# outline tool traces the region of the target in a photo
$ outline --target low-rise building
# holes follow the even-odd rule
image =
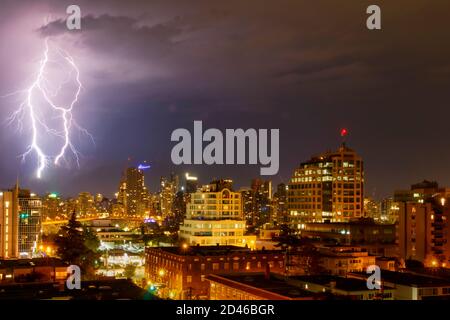
[[[210,300],[314,300],[317,296],[311,292],[292,285],[287,282],[275,276],[270,274],[270,271],[265,273],[251,273],[237,274],[217,275],[213,274],[206,277],[210,284]]]
[[[160,296],[167,297],[174,299],[207,299],[209,296],[209,284],[206,280],[206,277],[211,274],[227,274],[243,272],[264,272],[268,264],[271,271],[275,273],[284,273],[285,268],[284,263],[284,253],[279,250],[251,250],[247,248],[235,246],[189,246],[185,245],[180,247],[152,247],[146,248],[146,260],[145,271],[146,277],[151,286],[158,287]]]
[[[375,289],[368,289],[366,279],[352,278],[347,278],[330,275],[314,275],[312,276],[297,276],[288,278],[289,283],[303,289],[318,293],[320,292],[325,293],[330,293],[336,296],[349,299],[356,300],[394,300],[394,288],[386,285],[379,290]]]
[[[33,259],[24,259],[4,260],[0,260],[0,283],[34,282],[47,282],[45,281],[61,282],[67,279],[68,275],[67,269],[68,265],[64,263],[59,259],[55,258],[37,258]]]
[[[449,280],[406,272],[397,272],[382,270],[381,273],[381,283],[385,286],[393,287],[395,290],[394,298],[397,300],[416,300],[439,299],[450,299],[450,280]],[[363,273],[353,273],[348,276],[363,280],[367,278],[367,274]]]
[[[325,247],[319,247],[319,252],[321,255],[321,265],[326,271],[333,275],[339,275],[343,276],[350,272],[362,272],[366,270],[368,266],[376,264],[376,257],[371,255],[365,250],[356,246],[327,246]]]

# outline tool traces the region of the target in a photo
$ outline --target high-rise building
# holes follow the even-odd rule
[[[286,220],[287,216],[287,186],[283,183],[281,183],[277,185],[277,189],[273,197],[273,211],[272,215],[271,220],[272,221],[277,224],[283,224],[287,222]]]
[[[187,214],[183,224],[180,228],[180,238],[184,239],[189,245],[199,245],[203,246],[212,245],[234,245],[255,248],[256,236],[246,235],[246,223],[243,218],[241,196],[240,192],[233,192],[227,188],[221,188],[222,183],[217,181],[203,187],[200,191],[193,193],[187,206]]]
[[[5,259],[18,258],[19,254],[19,248],[18,244],[19,236],[19,217],[18,186],[14,190],[0,191],[0,258]]]
[[[253,179],[251,184],[251,188],[253,193],[253,204],[254,208],[253,211],[254,213],[252,221],[252,226],[259,227],[269,222],[272,212],[272,182],[269,180]]]
[[[57,193],[49,193],[44,196],[42,200],[42,207],[41,214],[42,220],[53,220],[61,214],[63,213],[62,206],[63,208],[63,203]]]
[[[254,202],[253,197],[254,199],[254,192],[249,188],[241,188],[239,192],[241,193],[242,208],[243,212],[243,217],[246,221],[247,225],[252,226],[255,213]]]
[[[446,188],[439,188],[437,183],[425,181],[419,184],[412,185],[408,197],[408,192],[396,192],[395,200],[397,200],[398,208],[398,240],[400,253],[400,257],[406,260],[408,259],[417,260],[429,267],[450,267],[450,227],[449,223],[450,215],[450,198]]]
[[[178,190],[178,179],[176,175],[172,174],[169,180],[165,177],[161,177],[160,181],[159,204],[160,214],[164,220],[165,219],[173,216],[173,204],[176,194]]]
[[[185,177],[186,183],[185,188],[185,192],[189,194],[190,193],[194,193],[197,191],[198,185],[198,178],[194,176],[189,175],[189,173],[186,173]]]
[[[27,190],[21,190],[19,192],[18,202],[19,200],[19,238],[18,240],[19,254],[21,258],[32,258],[33,254],[37,252],[38,245],[40,241],[41,231],[41,222],[42,202],[41,198]]]
[[[381,202],[380,208],[381,212],[381,221],[384,223],[397,223],[398,221],[398,214],[399,208],[398,204],[394,199],[393,197],[384,198]]]
[[[148,212],[149,198],[149,193],[145,185],[145,181],[144,177],[143,170],[133,167],[128,167],[125,171],[122,177],[119,187],[119,191],[117,194],[117,203],[122,204],[124,211],[125,215],[130,216],[144,216]],[[120,212],[116,207],[115,212]]]
[[[309,161],[302,163],[299,168],[295,170],[294,174],[289,183],[288,200],[289,220],[292,229],[300,229],[302,223],[309,222],[323,222],[328,220],[335,222],[345,222],[355,218],[363,217],[364,176],[363,161],[359,155],[353,150],[349,148],[343,143],[337,151],[333,152],[326,152],[317,156],[312,157]]]
[[[377,222],[381,222],[381,212],[380,203],[376,201],[372,198],[371,197],[368,197],[364,198],[364,217],[372,218],[373,220]]]
[[[96,212],[95,208],[94,197],[88,192],[82,192],[78,194],[77,205],[77,210],[76,210],[79,217],[87,217],[95,214]]]

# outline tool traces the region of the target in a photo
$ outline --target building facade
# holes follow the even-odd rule
[[[232,246],[184,246],[180,247],[150,247],[146,248],[146,264],[145,269],[146,277],[152,286],[160,288],[159,296],[168,297],[175,299],[209,299],[209,283],[206,278],[209,274],[226,274],[252,272],[265,272],[269,267],[272,272],[283,274],[285,269],[284,264],[284,256],[283,252],[278,250],[270,251],[252,251],[247,248]]]
[[[299,168],[295,170],[294,174],[289,183],[288,199],[289,221],[291,228],[296,229],[300,229],[302,223],[309,222],[323,222],[329,220],[335,222],[345,222],[355,218],[363,217],[364,175],[363,160],[356,152],[349,148],[343,143],[337,151],[333,152],[326,152],[318,156],[313,157],[308,161],[301,164]]]
[[[439,188],[437,183],[425,181],[419,184],[412,185],[410,192],[396,192],[396,197],[398,208],[398,240],[400,255],[404,260],[410,259],[419,261],[423,263],[428,267],[450,267],[450,228],[449,224],[450,214],[450,199],[445,188]]]
[[[0,191],[0,259],[7,259],[18,258],[19,254],[19,206],[18,195],[19,191],[17,186],[14,190]]]
[[[191,194],[190,201],[187,206],[187,214],[179,233],[180,238],[184,240],[190,245],[200,245],[204,246],[217,245],[233,245],[254,248],[256,241],[256,236],[250,235],[246,235],[246,222],[243,218],[241,196],[240,192],[233,192],[227,188],[223,188],[223,185],[214,182],[210,185],[205,186],[201,191]]]
[[[41,237],[42,217],[42,202],[41,198],[31,193],[27,190],[20,190],[18,199],[19,203],[19,245],[19,256],[22,258],[32,258],[35,253],[37,252]]]

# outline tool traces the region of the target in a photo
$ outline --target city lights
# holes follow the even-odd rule
[[[441,305],[445,316],[450,298],[450,151],[447,147],[450,110],[450,49],[448,21],[450,1],[379,1],[378,5],[332,1],[116,1],[78,1],[75,5],[53,0],[25,1],[0,1],[0,256],[0,299],[13,309],[11,314],[29,319],[76,314],[88,318],[129,317],[213,319],[302,319],[307,317],[331,320],[339,316],[363,320],[368,316],[387,318],[398,301],[421,301],[400,306],[402,319],[422,308],[435,317]],[[28,300],[44,301],[69,300],[60,311],[26,306]],[[112,306],[84,309],[83,302],[115,300]],[[70,300],[81,306],[72,311]]]

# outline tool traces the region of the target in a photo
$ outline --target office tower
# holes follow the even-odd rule
[[[381,212],[380,203],[376,201],[372,198],[371,197],[368,197],[364,198],[364,217],[372,218],[373,220],[377,222],[381,222]]]
[[[190,245],[199,245],[203,246],[212,245],[234,245],[254,248],[256,237],[246,235],[246,224],[242,214],[242,209],[241,194],[238,192],[233,192],[226,188],[219,188],[223,184],[219,181],[215,181],[195,193],[191,194],[190,201],[187,206],[187,214],[183,224],[180,228],[180,238],[185,240]]]
[[[119,190],[116,194],[117,203],[116,204],[123,207],[122,211],[126,212],[125,211],[126,206],[127,208],[127,191],[126,178],[127,177],[123,176],[120,182],[119,186]]]
[[[418,260],[423,263],[428,267],[446,267],[450,266],[450,228],[449,224],[450,214],[450,199],[446,188],[439,188],[437,182],[431,182],[425,181],[419,184],[412,185],[408,196],[408,192],[396,192],[396,198],[398,206],[398,238],[400,254],[401,258],[406,259]]]
[[[130,216],[144,216],[148,210],[149,193],[145,185],[143,170],[133,167],[128,167],[125,171],[122,177],[119,187],[119,191],[117,194],[117,200],[118,204],[122,204],[125,212],[125,215]],[[118,212],[118,208],[116,208],[115,212]]]
[[[170,180],[173,186],[173,190],[175,194],[179,191],[180,191],[180,180],[178,175],[172,172],[170,175]]]
[[[253,224],[253,219],[255,214],[254,197],[254,192],[249,188],[241,188],[239,192],[241,193],[242,208],[243,212],[243,217],[246,221],[247,225],[249,226]]]
[[[272,212],[272,203],[271,205],[272,197],[272,182],[269,180],[253,179],[251,185],[251,189],[253,193],[253,204],[254,208],[253,211],[254,213],[252,221],[252,225],[256,227],[260,227],[264,224],[269,222]]]
[[[18,258],[19,254],[19,220],[18,185],[14,190],[0,191],[0,258],[5,259]]]
[[[43,221],[48,220],[54,220],[60,214],[62,214],[62,202],[59,196],[55,193],[50,193],[43,197],[42,200],[41,217]]]
[[[41,223],[42,201],[39,197],[27,190],[21,190],[19,192],[18,202],[19,200],[19,240],[18,238],[19,256],[22,258],[32,258],[34,253],[36,253],[38,245],[40,241],[41,231]]]
[[[287,186],[283,183],[281,183],[277,185],[277,189],[273,197],[273,211],[272,215],[271,220],[272,221],[277,224],[283,224],[287,222],[286,220],[287,216]]]
[[[198,178],[194,176],[190,176],[189,173],[186,173],[185,178],[186,182],[185,187],[185,192],[189,194],[190,193],[194,193],[197,191],[198,185]]]
[[[394,223],[398,222],[398,213],[399,209],[398,204],[394,199],[393,197],[389,197],[384,199],[381,201],[381,221],[384,223]]]
[[[178,189],[178,182],[176,176],[172,174],[170,179],[163,177],[160,178],[160,182],[159,201],[160,214],[163,219],[173,216],[173,205],[174,199]]]
[[[182,191],[178,191],[175,196],[174,201],[172,206],[173,210],[174,220],[173,225],[177,227],[178,228],[180,224],[183,220],[185,218],[186,212],[186,207],[188,198],[187,194]]]
[[[78,194],[77,205],[77,210],[76,210],[79,217],[87,217],[95,214],[96,213],[94,201],[94,197],[88,192],[82,192]]]
[[[353,150],[349,148],[343,143],[336,152],[326,152],[317,156],[312,157],[309,161],[301,163],[300,167],[295,170],[294,174],[289,183],[288,200],[289,219],[292,229],[299,229],[302,223],[309,222],[322,222],[328,220],[335,222],[345,222],[355,218],[363,217],[364,175],[363,162],[360,156]]]

